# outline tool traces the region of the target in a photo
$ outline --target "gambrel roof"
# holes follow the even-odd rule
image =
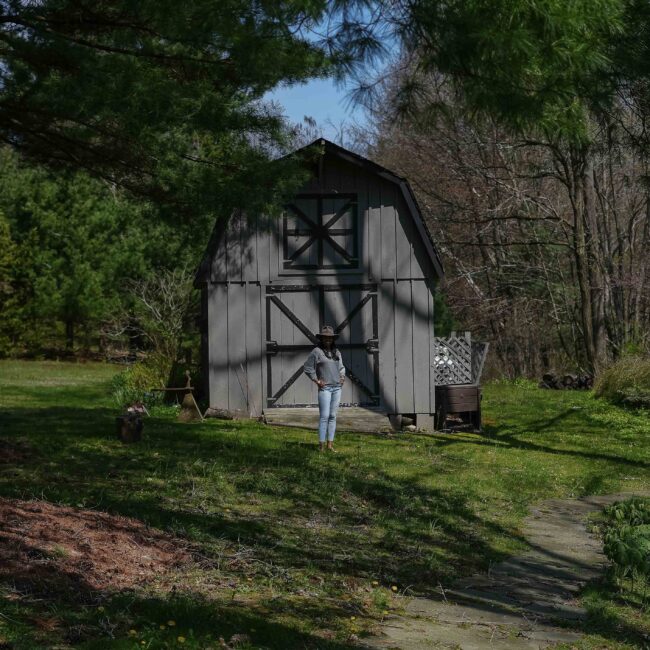
[[[436,248],[431,234],[423,218],[422,214],[411,187],[407,179],[364,157],[323,138],[320,138],[298,152],[319,145],[324,148],[324,153],[334,156],[351,163],[362,167],[388,181],[397,185],[408,207],[417,229],[439,279],[443,278],[444,272],[441,260]]]
[[[382,166],[358,154],[348,150],[324,138],[320,138],[289,155],[294,156],[306,156],[316,151],[321,161],[325,156],[336,158],[359,167],[397,186],[400,193],[403,198],[427,254],[438,279],[442,279],[444,272],[441,260],[430,232],[424,220],[420,209],[411,187],[407,180]],[[219,219],[215,225],[203,258],[195,277],[195,286],[199,286],[207,278],[213,257],[227,227],[227,220]]]

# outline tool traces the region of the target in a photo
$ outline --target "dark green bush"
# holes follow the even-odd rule
[[[615,575],[617,579],[631,578],[633,580],[642,578],[647,580],[650,575],[650,500],[642,499],[631,499],[625,502],[617,503],[605,509],[604,552],[612,563]]]
[[[631,356],[620,359],[600,374],[594,387],[596,396],[606,399],[616,404],[638,408],[650,408],[650,358],[639,356]]]
[[[112,378],[111,391],[114,402],[118,408],[122,408],[136,401],[143,401],[147,407],[162,403],[164,393],[151,391],[155,388],[164,388],[170,371],[169,364],[161,357],[153,355],[145,360],[134,364]]]

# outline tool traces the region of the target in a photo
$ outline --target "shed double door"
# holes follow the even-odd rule
[[[309,353],[318,342],[315,335],[323,325],[331,325],[340,336],[337,342],[348,375],[342,393],[341,405],[379,406],[379,366],[377,292],[377,285],[278,285],[266,287],[266,408],[317,406],[317,387],[304,374],[303,365]]]

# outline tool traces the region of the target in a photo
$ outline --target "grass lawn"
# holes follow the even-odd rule
[[[518,530],[530,504],[542,499],[650,488],[650,421],[647,414],[626,412],[593,399],[589,393],[541,391],[527,382],[489,384],[484,391],[485,434],[371,436],[341,432],[336,456],[315,454],[316,432],[214,420],[199,424],[178,424],[169,408],[146,420],[144,441],[127,447],[114,440],[115,409],[108,391],[109,380],[119,369],[110,365],[0,361],[0,440],[18,443],[30,451],[19,461],[0,464],[0,497],[36,499],[134,517],[189,541],[202,557],[196,566],[141,589],[119,593],[97,592],[92,600],[28,593],[0,583],[0,648],[219,648],[219,637],[246,634],[239,647],[349,649],[389,611],[397,610],[409,595],[430,593],[457,576],[483,569],[526,546]],[[596,614],[583,647],[638,647],[650,630],[650,618],[605,588],[597,586],[585,599]]]

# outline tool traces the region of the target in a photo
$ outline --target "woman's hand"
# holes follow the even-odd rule
[[[319,388],[321,388],[325,386],[325,384],[324,380],[320,379],[317,379],[315,383],[317,384]]]
[[[345,376],[341,376],[340,379],[340,383],[342,386],[345,382]]]

